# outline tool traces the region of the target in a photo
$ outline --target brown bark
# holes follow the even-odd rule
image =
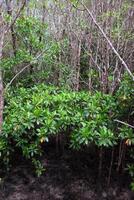
[[[11,24],[10,28],[11,32],[12,40],[12,44],[14,56],[16,56],[16,35],[14,31],[14,24]],[[12,5],[12,0],[6,0],[7,12],[8,13],[11,18],[12,16],[12,8],[11,3]]]

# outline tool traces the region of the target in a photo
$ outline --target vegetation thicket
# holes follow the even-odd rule
[[[132,189],[134,189],[134,158],[133,154],[134,136],[133,130],[134,114],[133,45],[133,41],[134,37],[132,25],[133,9],[133,3],[127,0],[113,1],[97,0],[97,4],[93,1],[80,3],[76,1],[37,1],[32,0],[19,2],[14,0],[0,2],[1,21],[0,30],[0,107],[0,139],[0,162],[2,167],[9,169],[11,163],[14,155],[19,152],[20,156],[24,157],[32,162],[35,168],[37,175],[40,176],[44,170],[41,160],[44,151],[44,144],[49,142],[52,138],[56,138],[55,143],[59,138],[62,149],[67,148],[79,150],[85,147],[90,147],[98,149],[98,173],[100,177],[104,158],[103,155],[107,150],[111,158],[109,168],[108,181],[112,175],[112,168],[118,171],[127,169],[132,178]]]

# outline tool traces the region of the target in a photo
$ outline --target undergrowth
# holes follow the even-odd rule
[[[41,84],[33,87],[34,88],[27,88],[21,87],[15,90],[8,91],[6,95],[5,102],[4,118],[3,127],[3,131],[0,137],[0,152],[1,162],[9,166],[10,160],[17,148],[21,150],[23,156],[27,159],[31,160],[35,167],[38,175],[41,175],[43,168],[40,162],[40,157],[43,153],[42,144],[48,142],[51,137],[60,134],[66,134],[70,142],[69,143],[70,148],[79,149],[84,145],[87,146],[93,144],[100,148],[111,148],[118,145],[121,142],[127,145],[134,143],[134,138],[132,129],[124,125],[117,126],[117,122],[113,120],[121,118],[120,103],[115,96],[108,94],[104,94],[100,92],[95,92],[94,94],[84,91],[76,92],[45,85]],[[126,101],[123,96],[122,101]],[[71,130],[69,134],[67,130]]]

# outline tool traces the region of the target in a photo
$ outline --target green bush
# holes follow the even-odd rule
[[[42,168],[39,159],[42,154],[42,143],[47,142],[51,136],[63,133],[67,134],[67,130],[70,129],[70,134],[66,137],[70,138],[70,146],[73,148],[78,149],[85,145],[89,145],[93,143],[99,147],[111,147],[117,144],[121,137],[121,135],[125,139],[129,139],[127,135],[117,134],[117,129],[114,120],[118,115],[118,105],[116,99],[110,95],[97,92],[91,95],[89,92],[74,92],[42,84],[31,88],[19,88],[13,91],[13,89],[6,94],[3,129],[2,135],[0,137],[0,152],[1,160],[5,162],[5,157],[9,163],[11,157],[17,148],[20,149],[24,157],[31,160],[35,166],[38,174],[40,175]]]

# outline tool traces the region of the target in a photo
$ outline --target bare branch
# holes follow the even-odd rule
[[[22,5],[18,11],[18,12],[12,21],[7,28],[6,32],[8,32],[10,29],[15,23],[17,19],[20,15],[21,11],[24,9],[26,2],[26,0],[23,0],[23,1]]]
[[[113,51],[119,59],[126,70],[131,77],[132,77],[132,78],[134,82],[134,77],[132,73],[127,65],[123,59],[117,51],[108,37],[104,31],[101,27],[97,22],[95,18],[91,12],[87,7],[85,4],[81,3],[89,15],[92,19],[97,28],[99,29],[103,36],[106,40]]]
[[[6,86],[5,88],[5,92],[8,88],[13,82],[23,71],[29,67],[30,67],[30,66],[33,62],[34,61],[38,60],[43,54],[44,53],[49,49],[46,49],[43,51],[35,58],[27,65],[20,70],[11,80]]]
[[[116,120],[113,121],[123,124],[132,128],[134,128],[134,126],[131,125],[127,123],[116,119]]]

